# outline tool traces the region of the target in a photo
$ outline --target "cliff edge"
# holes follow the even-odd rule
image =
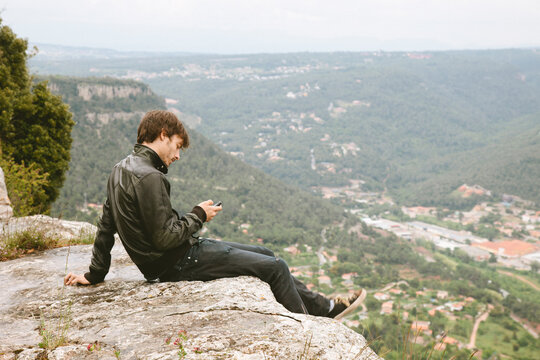
[[[147,283],[118,241],[113,249],[111,270],[104,283],[93,286],[62,287],[62,281],[67,262],[67,271],[82,272],[87,270],[91,254],[92,245],[82,245],[54,249],[13,260],[0,263],[0,285],[2,294],[0,307],[0,359],[254,359],[380,359],[367,345],[363,337],[335,320],[331,319],[291,313],[276,301],[268,285],[256,278],[242,277],[203,282]],[[53,350],[44,350],[37,345],[44,341],[43,330],[54,332],[59,326],[65,328],[65,344]]]

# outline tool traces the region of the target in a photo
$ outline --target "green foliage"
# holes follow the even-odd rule
[[[463,230],[463,226],[459,223],[450,221],[446,221],[440,220],[435,217],[432,216],[418,215],[415,220],[427,223],[458,231]]]
[[[437,311],[435,314],[435,316],[431,318],[431,321],[430,328],[432,331],[433,336],[439,335],[444,332],[444,331],[447,326],[448,321],[444,315]]]
[[[71,129],[74,124],[71,114],[58,96],[52,95],[43,82],[34,86],[31,94],[21,106],[16,109],[12,121],[15,130],[10,134],[5,144],[5,151],[10,154],[17,163],[34,163],[48,175],[48,182],[44,189],[47,196],[45,206],[49,207],[52,202],[58,197],[59,190],[64,182],[64,174],[68,167],[70,158],[71,136]]]
[[[513,295],[509,295],[503,300],[503,305],[508,308],[519,316],[526,319],[540,319],[540,304],[532,299],[521,300],[517,298]]]
[[[456,336],[463,337],[461,338],[467,339],[469,338],[473,327],[472,321],[461,319],[456,321],[450,333]]]
[[[495,228],[491,226],[487,226],[482,224],[479,224],[472,232],[477,236],[489,239],[491,241],[493,240],[500,235],[500,232]]]
[[[442,344],[446,334],[444,334],[436,340],[427,342],[423,345],[414,344],[418,339],[423,337],[421,333],[413,330],[410,323],[402,323],[396,313],[388,316],[373,318],[360,326],[355,330],[366,338],[370,347],[380,356],[388,360],[401,360],[405,359],[409,360],[416,359],[422,360],[439,359],[451,360],[456,359],[472,359],[475,351],[465,349],[459,350],[454,347],[448,347],[443,351],[435,350],[438,345]]]
[[[0,156],[11,159],[18,164],[36,167],[31,170],[40,169],[43,174],[47,174],[46,181],[39,184],[46,196],[41,198],[41,190],[38,190],[39,195],[34,197],[34,201],[39,199],[41,208],[36,207],[36,203],[24,210],[44,212],[48,211],[52,203],[57,197],[64,180],[64,173],[67,169],[70,157],[69,151],[71,144],[71,129],[74,124],[67,107],[58,96],[52,95],[44,82],[32,85],[26,66],[27,56],[27,41],[17,38],[10,28],[1,24],[0,20],[0,147]],[[26,186],[22,184],[15,187]]]
[[[531,266],[531,272],[534,276],[538,276],[538,271],[540,268],[540,262],[536,261],[533,261],[530,266]]]
[[[0,158],[0,166],[4,171],[6,185],[15,216],[24,216],[43,212],[47,209],[45,208],[46,200],[45,187],[47,183],[48,174],[44,174],[40,168],[35,163],[31,163],[29,166],[25,166],[24,161],[21,165],[8,158]]]
[[[6,137],[13,129],[13,124],[10,122],[14,112],[14,107],[17,106],[18,100],[26,91],[29,83],[29,78],[26,66],[26,59],[27,41],[16,36],[9,27],[2,25],[2,20],[0,17],[0,152],[2,148],[2,143],[6,141]]]
[[[482,322],[479,328],[476,345],[481,349],[488,349],[499,354],[501,359],[508,357],[515,359],[533,359],[537,358],[538,350],[540,347],[540,340],[534,338],[524,329],[507,316],[500,318],[494,318],[490,316],[486,321]],[[511,330],[506,328],[505,323],[514,323],[515,328]]]
[[[378,311],[381,307],[381,302],[374,298],[373,296],[369,295],[366,300],[365,304],[368,310],[371,311]]]
[[[479,222],[483,224],[489,224],[493,225],[496,221],[500,221],[501,220],[501,216],[500,214],[490,213],[486,215],[485,215],[480,218]]]

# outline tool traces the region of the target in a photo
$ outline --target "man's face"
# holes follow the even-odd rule
[[[160,150],[161,150],[158,154],[163,162],[169,167],[173,162],[179,159],[179,154],[183,144],[183,139],[179,136],[175,134],[170,137],[165,136],[161,142]]]

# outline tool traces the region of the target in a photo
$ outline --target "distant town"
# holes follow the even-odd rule
[[[476,261],[488,261],[520,270],[530,270],[532,264],[540,264],[540,212],[520,207],[524,205],[529,205],[527,201],[511,195],[504,195],[500,202],[478,204],[471,211],[457,212],[450,212],[446,209],[438,209],[434,207],[401,207],[402,211],[411,221],[403,221],[391,220],[388,212],[375,216],[367,216],[363,209],[349,210],[359,216],[368,225],[391,232],[404,239],[413,240],[423,239],[431,242],[440,250],[448,249],[452,250],[459,249],[465,252],[468,256]],[[336,188],[319,188],[325,198],[349,197],[360,203],[369,204],[393,204],[392,200],[381,196],[377,193],[365,193],[361,191],[358,182],[352,182],[350,187]],[[466,197],[472,194],[492,196],[489,191],[477,185],[471,186],[465,184],[456,190]],[[477,226],[484,224],[497,231],[495,238],[489,239],[474,234],[466,229],[473,229]],[[453,230],[441,224],[455,224],[463,230]],[[419,217],[430,222],[418,221]],[[440,216],[439,212],[447,214],[446,216]]]
[[[540,212],[520,207],[530,205],[525,200],[507,194],[498,202],[477,204],[470,212],[452,212],[432,207],[400,207],[406,221],[399,221],[388,211],[369,216],[367,211],[375,205],[395,205],[392,200],[379,193],[368,193],[361,190],[362,181],[352,181],[349,186],[337,188],[321,187],[315,189],[328,199],[352,199],[365,207],[348,211],[360,217],[367,225],[392,233],[404,240],[419,243],[424,242],[431,243],[435,249],[444,252],[460,250],[474,261],[521,270],[538,271],[540,267]],[[358,327],[362,321],[375,314],[382,316],[396,314],[404,320],[412,320],[411,331],[415,334],[414,343],[423,344],[435,337],[439,339],[435,350],[444,350],[447,345],[470,349],[477,348],[476,339],[481,322],[486,321],[491,312],[503,311],[489,304],[471,297],[452,295],[447,291],[435,288],[423,288],[419,290],[405,281],[398,281],[378,290],[370,290],[366,307],[354,317],[344,320],[349,327]],[[354,279],[358,274],[353,272],[343,274],[337,279],[324,270],[324,264],[332,264],[338,261],[335,251],[328,249],[315,251],[307,247],[306,252],[316,252],[320,266],[316,272],[309,266],[300,266],[292,268],[294,276],[304,279],[310,288],[343,289],[351,291],[355,288]],[[443,337],[432,332],[440,316],[455,324],[468,324],[466,330]],[[540,325],[533,319],[523,319],[511,313],[511,318],[518,323],[536,340],[540,333]],[[497,236],[491,240],[474,234],[468,230],[484,224],[497,230]],[[465,184],[456,190],[466,197],[472,194],[491,195],[488,190],[476,185],[470,186]],[[539,287],[525,278],[509,271],[499,270],[504,275],[512,277],[539,292]],[[283,249],[296,258],[302,255],[298,245]],[[435,262],[430,251],[422,251],[422,247],[417,247],[418,252],[429,262]],[[370,297],[378,301],[368,311]],[[455,224],[454,228],[462,228],[457,231],[441,225]],[[499,289],[503,298],[510,294],[504,289]],[[437,216],[439,212],[445,212],[445,216]]]

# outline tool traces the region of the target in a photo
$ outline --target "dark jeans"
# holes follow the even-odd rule
[[[311,291],[300,281],[290,274],[288,266],[282,259],[276,258],[272,251],[262,246],[247,245],[201,238],[189,251],[186,256],[160,277],[160,281],[179,281],[192,280],[207,281],[221,278],[241,276],[243,275],[254,276],[268,283],[277,301],[290,311],[297,313],[307,313],[318,316],[327,316],[330,302],[326,297]]]

